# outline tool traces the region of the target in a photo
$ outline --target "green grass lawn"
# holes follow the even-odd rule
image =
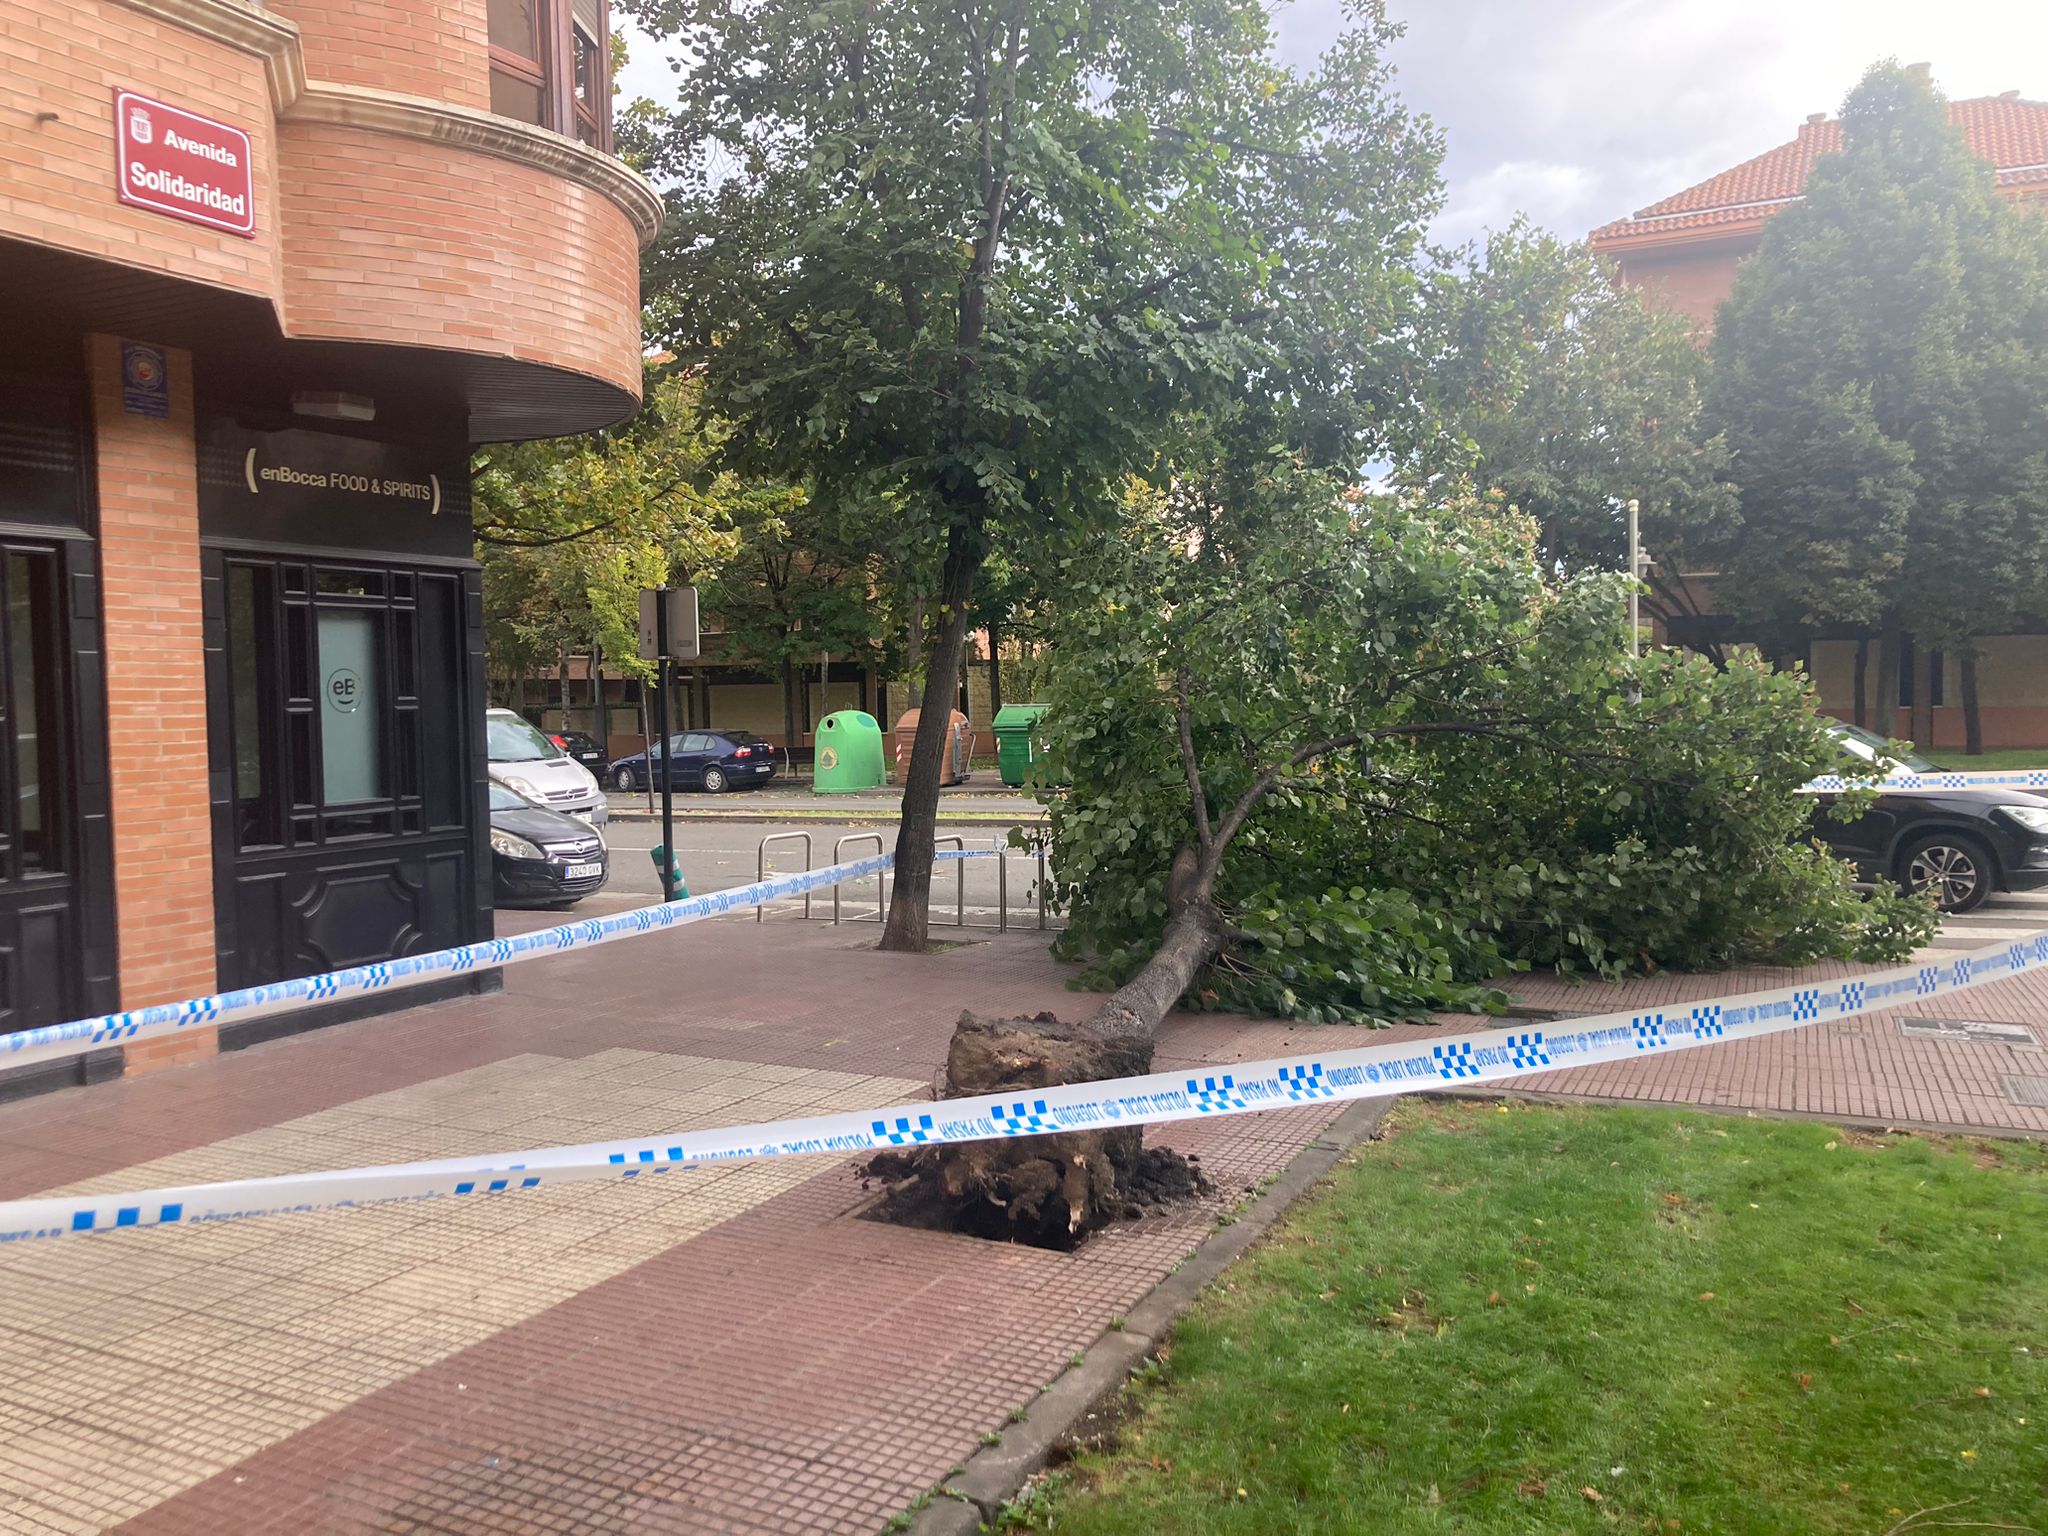
[[[2014,769],[2048,768],[2048,749],[2015,748],[1989,751],[1973,757],[1959,750],[1946,750],[1927,754],[1944,768],[1954,771],[1988,771]]]
[[[1108,1450],[1087,1453],[1014,1505],[1009,1527],[1073,1536],[1244,1533],[1828,1532],[1873,1536],[1916,1529],[2048,1530],[2048,1150],[2039,1145],[1873,1137],[1821,1126],[1670,1112],[1405,1102],[1391,1118],[1392,1136],[1362,1148],[1187,1314],[1165,1359],[1132,1386],[1124,1428]]]

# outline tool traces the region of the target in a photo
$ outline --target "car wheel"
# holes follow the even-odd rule
[[[723,792],[727,787],[727,780],[723,771],[715,766],[709,766],[703,772],[702,781],[705,792],[714,794]]]
[[[613,773],[613,782],[616,789],[622,792],[633,792],[637,787],[636,776],[630,768],[620,767]]]
[[[1973,911],[1987,899],[1994,885],[1994,866],[1988,850],[1976,840],[1961,834],[1935,833],[1916,838],[1899,854],[1899,882],[1907,892],[1931,891],[1940,911],[1953,916]]]

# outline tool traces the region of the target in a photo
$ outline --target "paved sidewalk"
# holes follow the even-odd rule
[[[845,1164],[823,1161],[700,1171],[667,1180],[84,1239],[0,1253],[0,1529],[17,1531],[270,1532],[678,1531],[871,1533],[959,1462],[1185,1255],[1211,1226],[1216,1205],[1112,1232],[1070,1256],[901,1230],[858,1219],[865,1195]],[[0,1106],[0,1195],[278,1172],[584,1140],[898,1101],[930,1081],[957,1011],[1080,1010],[1036,933],[993,937],[930,957],[881,956],[868,930],[784,920],[719,922],[512,968],[506,993],[338,1027],[152,1076]],[[1890,1015],[1542,1079],[1549,1090],[1658,1103],[1684,1101],[2048,1134],[2048,1110],[2016,1103],[2010,1079],[2048,1076],[2040,1049],[1963,1035],[1909,1038]],[[1228,1201],[1278,1170],[1333,1117],[1334,1106],[1170,1127],[1159,1138],[1198,1154]],[[1207,1016],[1169,1021],[1160,1066],[1226,1062],[1360,1042],[1356,1032]],[[1530,982],[1530,1002],[1588,1012],[1783,983],[1780,972],[1583,987]],[[2048,985],[2023,978],[1931,1004],[1929,1014],[2042,1027]]]

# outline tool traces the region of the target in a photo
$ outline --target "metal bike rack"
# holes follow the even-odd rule
[[[770,845],[780,842],[801,840],[805,849],[805,873],[812,868],[812,835],[807,831],[794,831],[770,834],[762,839],[757,856],[757,882],[766,879],[766,857]],[[807,890],[803,896],[805,920],[811,916],[811,894]],[[756,904],[757,923],[764,920],[765,904]],[[837,887],[835,882],[835,900],[837,893]]]
[[[956,927],[965,928],[964,910],[966,859],[955,860],[957,873],[956,888]],[[957,834],[934,838],[934,853],[942,846],[949,845],[965,852],[965,838]]]
[[[879,856],[886,851],[883,836],[878,832],[858,832],[842,836],[835,843],[832,854],[832,864],[836,866],[847,861],[841,855],[848,844],[872,841]],[[885,874],[878,874],[878,923],[886,923],[887,882]],[[844,881],[834,881],[832,923],[837,926],[841,920],[841,892]]]

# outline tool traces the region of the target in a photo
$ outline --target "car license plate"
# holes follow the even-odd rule
[[[773,764],[759,764],[754,767],[755,773],[772,773],[773,769]]]
[[[593,862],[568,865],[564,871],[564,878],[571,880],[587,878],[601,873],[604,867],[602,863]]]
[[[594,809],[573,810],[569,814],[595,828]]]

